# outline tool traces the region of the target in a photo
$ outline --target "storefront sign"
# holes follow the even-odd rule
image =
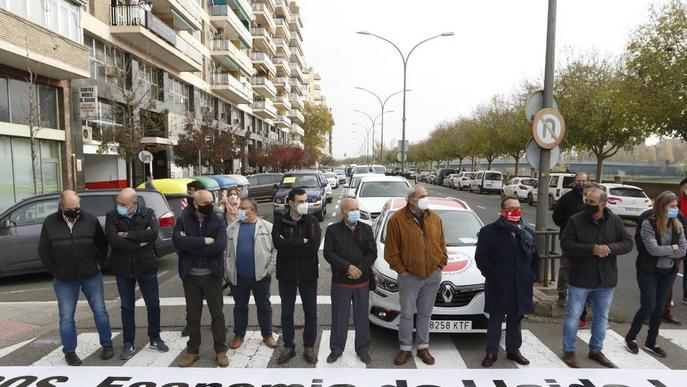
[[[82,120],[89,120],[98,118],[98,106],[97,86],[84,86],[79,88],[79,98],[80,116]]]

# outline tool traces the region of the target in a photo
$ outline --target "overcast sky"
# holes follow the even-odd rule
[[[372,90],[383,97],[402,89],[402,63],[400,55],[390,44],[370,36],[357,35],[356,31],[369,31],[392,40],[406,53],[417,42],[433,35],[448,31],[456,33],[455,37],[442,37],[422,45],[410,57],[408,68],[408,82],[406,136],[412,143],[425,138],[438,122],[470,113],[478,104],[486,102],[494,94],[509,94],[527,79],[543,79],[545,53],[547,0],[421,0],[299,0],[304,29],[304,46],[307,63],[322,75],[321,87],[335,118],[333,151],[336,158],[360,154],[360,143],[351,132],[365,130],[353,124],[370,125],[369,118],[352,110],[364,110],[374,117],[380,113],[379,103],[373,96],[353,88],[359,86]],[[571,53],[597,52],[611,55],[620,53],[636,26],[646,21],[652,4],[661,4],[665,0],[560,0],[558,4],[557,38],[556,47],[558,64]],[[400,94],[391,99],[386,108],[395,112],[385,114],[384,139],[387,148],[401,139],[402,98]],[[376,142],[380,138],[377,127]]]

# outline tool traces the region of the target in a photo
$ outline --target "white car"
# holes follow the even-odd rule
[[[339,180],[335,172],[325,172],[324,175],[332,189],[337,189],[339,184]]]
[[[453,187],[460,190],[469,189],[470,183],[474,178],[477,172],[470,172],[464,171],[457,174],[454,178]]]
[[[611,183],[605,183],[600,187],[604,189],[608,197],[607,206],[613,213],[623,218],[636,218],[644,212],[652,208],[652,201],[641,188],[635,186]]]
[[[553,209],[554,206],[558,201],[562,195],[570,191],[574,182],[575,173],[550,173],[549,195],[548,202],[549,209]]]
[[[538,179],[527,177],[515,177],[510,180],[502,189],[502,196],[512,196],[516,197],[520,200],[527,200],[531,196],[531,192],[536,185]]]
[[[430,324],[430,332],[442,332],[449,333],[462,332],[466,333],[487,332],[487,317],[484,312],[484,278],[478,268],[474,259],[478,232],[484,224],[464,201],[456,199],[429,197],[430,209],[436,212],[442,220],[448,255],[448,264],[443,268],[441,285],[436,296]],[[370,320],[373,324],[398,331],[400,319],[399,291],[396,272],[392,271],[384,256],[384,244],[387,224],[392,215],[406,206],[406,198],[389,199],[374,225],[374,229],[378,252],[378,257],[373,266],[376,285],[376,289],[370,292]]]
[[[470,192],[475,192],[479,193],[486,192],[498,192],[500,193],[503,187],[503,176],[501,172],[497,171],[478,171],[475,176],[470,182],[469,189]]]
[[[354,195],[349,195],[357,200],[360,211],[360,215],[361,221],[371,224],[380,214],[385,204],[389,199],[397,197],[405,198],[411,185],[405,178],[398,176],[369,175],[360,179],[360,184]]]
[[[364,174],[355,174],[351,176],[350,183],[344,185],[345,193],[346,197],[355,197],[355,193],[363,177],[378,176],[385,176],[381,174],[370,174],[366,173]]]

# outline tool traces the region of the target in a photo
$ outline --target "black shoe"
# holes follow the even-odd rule
[[[331,364],[335,362],[341,355],[333,352],[329,354],[326,360],[328,364]]]
[[[286,348],[283,348],[279,355],[277,359],[277,364],[281,365],[286,363],[290,361],[296,355],[295,348],[288,347],[284,347]]]
[[[658,346],[654,344],[653,346],[645,345],[644,348],[645,350],[655,355],[656,356],[661,357],[663,358],[667,356],[667,354],[663,349]]]
[[[517,364],[524,365],[529,365],[530,361],[523,356],[520,352],[514,352],[512,353],[508,353],[507,355],[507,359],[516,362]]]
[[[626,348],[630,353],[637,354],[639,353],[639,349],[636,340],[630,340],[626,339],[625,341],[626,345]]]
[[[485,368],[491,367],[497,361],[497,357],[498,356],[494,355],[487,354],[482,361],[481,365]]]
[[[103,360],[108,360],[112,358],[113,358],[114,354],[113,347],[111,346],[104,346],[102,347],[101,358]]]
[[[362,353],[359,353],[358,356],[363,363],[366,364],[370,364],[371,362],[371,358],[367,351]]]
[[[65,360],[69,366],[80,366],[81,364],[81,360],[75,352],[69,352],[65,354]]]
[[[311,364],[315,364],[319,361],[313,347],[305,347],[304,350],[303,356],[307,363]]]
[[[188,326],[185,326],[182,331],[181,334],[182,337],[188,337],[189,335],[189,333]]]
[[[679,326],[683,325],[682,324],[679,320],[675,319],[676,318],[672,315],[667,315],[669,316],[664,316],[663,319],[665,321],[668,323]]]

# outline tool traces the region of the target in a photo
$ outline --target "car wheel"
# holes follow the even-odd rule
[[[527,201],[530,206],[534,206],[534,204],[533,195],[530,193],[528,193]]]

